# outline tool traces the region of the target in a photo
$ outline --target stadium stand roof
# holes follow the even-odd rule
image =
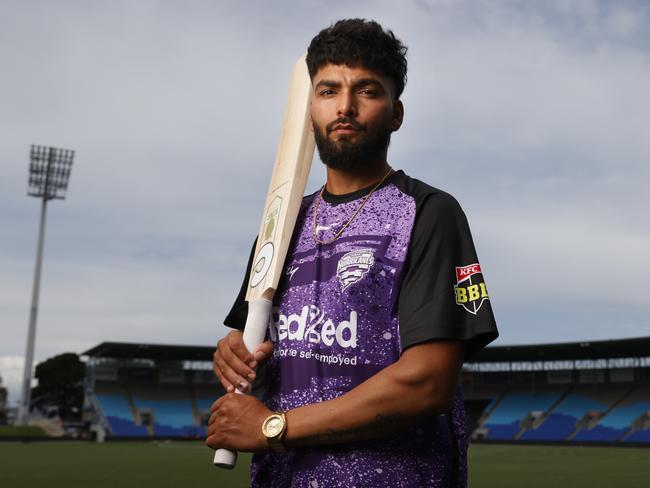
[[[535,361],[594,360],[599,359],[633,358],[650,357],[650,337],[636,338],[608,340],[524,345],[500,346],[488,347],[475,356],[472,361],[476,363]]]
[[[523,345],[499,346],[490,346],[483,350],[472,359],[471,363],[481,363],[545,361],[586,360],[645,357],[650,356],[650,336],[638,338],[594,341]],[[211,361],[215,346],[195,346],[108,342],[104,342],[81,354],[94,358],[120,358],[166,360]]]
[[[212,361],[212,356],[216,347],[177,345],[170,345],[135,343],[104,342],[82,353],[82,355],[94,358],[146,359],[165,361]]]

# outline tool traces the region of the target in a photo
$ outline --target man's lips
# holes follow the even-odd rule
[[[332,132],[347,133],[357,132],[363,130],[363,127],[359,124],[352,123],[348,121],[337,121],[333,123],[328,127],[328,132]]]
[[[333,128],[334,133],[335,132],[345,132],[343,133],[352,132],[356,132],[359,130],[355,127],[350,125],[338,125]]]
[[[330,132],[340,134],[356,134],[356,133],[361,131],[361,128],[358,127],[350,124],[338,124],[331,129]]]

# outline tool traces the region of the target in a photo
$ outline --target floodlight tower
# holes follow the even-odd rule
[[[74,155],[75,151],[35,145],[31,145],[28,191],[28,195],[41,198],[42,200],[36,262],[26,351],[23,380],[21,402],[18,413],[18,423],[25,426],[28,422],[31,398],[31,383],[36,331],[36,326],[44,241],[47,201],[54,199],[65,199]]]

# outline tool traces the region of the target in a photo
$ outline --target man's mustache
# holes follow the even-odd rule
[[[349,125],[353,127],[353,129],[361,131],[366,129],[366,127],[353,119],[346,117],[342,117],[326,125],[326,129],[327,133],[332,132],[336,126],[341,125]]]

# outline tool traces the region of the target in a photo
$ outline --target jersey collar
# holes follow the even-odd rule
[[[336,205],[350,202],[365,196],[375,187],[376,183],[373,184],[350,193],[335,195],[328,192],[326,188],[323,191],[322,197],[325,202],[332,205]],[[397,170],[388,177],[377,190],[378,190],[393,182],[395,179],[400,177],[404,174],[403,170]]]

